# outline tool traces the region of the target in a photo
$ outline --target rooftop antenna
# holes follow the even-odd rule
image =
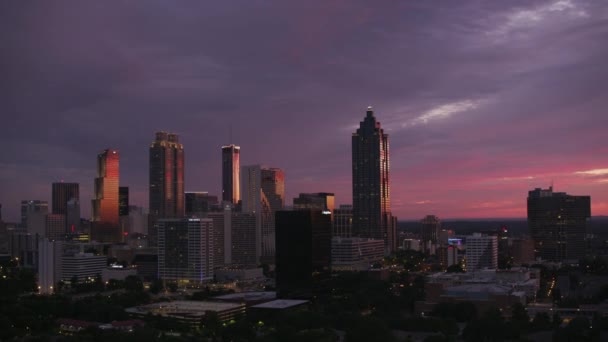
[[[552,178],[551,183],[550,190],[552,191],[553,190],[554,182]]]

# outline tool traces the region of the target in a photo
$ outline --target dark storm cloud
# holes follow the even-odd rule
[[[242,147],[242,165],[260,163],[286,169],[288,202],[300,191],[335,191],[340,204],[350,202],[350,137],[368,105],[374,105],[379,120],[391,135],[392,193],[395,212],[400,216],[419,217],[431,210],[441,216],[523,215],[521,200],[530,185],[546,185],[547,177],[562,177],[565,192],[589,191],[574,172],[608,167],[602,136],[608,125],[603,94],[608,78],[605,62],[608,57],[608,13],[602,1],[390,1],[375,3],[360,1],[241,1],[210,4],[197,1],[156,1],[97,1],[5,2],[0,5],[0,111],[5,128],[0,138],[4,151],[0,155],[0,201],[14,220],[20,198],[50,198],[50,182],[62,179],[80,182],[84,197],[91,193],[96,153],[109,146],[121,150],[121,183],[131,186],[135,204],[147,205],[147,149],[156,129],[178,132],[186,148],[186,189],[220,192],[219,147],[231,139]],[[605,181],[590,192],[601,213],[608,213]]]

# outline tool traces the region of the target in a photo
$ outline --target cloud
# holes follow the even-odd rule
[[[591,170],[581,171],[574,172],[574,174],[581,175],[598,176],[601,176],[608,175],[608,168],[604,168],[602,169],[595,169]]]
[[[473,110],[478,108],[482,101],[476,100],[468,100],[453,102],[437,106],[425,112],[419,116],[409,121],[403,125],[403,127],[412,126],[420,124],[426,124],[432,121],[440,120],[448,118],[455,114],[468,111]]]

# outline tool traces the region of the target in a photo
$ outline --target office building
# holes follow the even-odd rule
[[[97,174],[94,185],[94,198],[92,201],[92,218],[91,239],[101,242],[109,242],[113,243],[122,241],[122,237],[119,225],[119,154],[117,150],[110,149],[106,149],[97,156]]]
[[[577,260],[583,258],[587,252],[585,239],[588,232],[588,222],[591,216],[591,201],[590,196],[574,196],[561,192],[554,192],[552,186],[548,189],[537,188],[529,192],[527,201],[528,223],[529,230],[535,245],[536,256],[546,260],[554,261]]]
[[[331,265],[332,271],[363,271],[368,269],[373,265],[381,262],[384,256],[384,240],[379,240],[356,238],[333,237],[331,248]]]
[[[533,263],[535,261],[534,248],[534,241],[528,238],[512,238],[510,242],[510,248],[512,260],[513,264],[517,265]]]
[[[29,233],[41,235],[41,236],[45,234],[46,222],[46,216],[48,213],[48,202],[44,201],[36,200],[22,200],[21,203],[21,227],[26,228]]]
[[[129,211],[128,220],[129,234],[142,234],[144,235],[148,233],[148,215],[145,211],[143,207],[129,205]]]
[[[33,234],[21,229],[8,232],[8,247],[11,257],[17,259],[19,267],[22,267],[30,269],[36,269],[38,265],[38,244],[41,239],[43,239],[43,234]]]
[[[220,208],[217,196],[211,195],[207,192],[185,192],[185,211],[186,217],[204,217],[206,213]]]
[[[243,213],[235,211],[231,204],[226,203],[222,212],[210,212],[207,217],[213,220],[214,234],[214,264],[216,268],[220,267],[229,266],[252,267],[257,265],[256,252],[256,216],[252,213]]]
[[[316,211],[328,211],[332,216],[335,208],[335,197],[333,193],[300,193],[298,197],[293,199],[293,206],[294,210],[309,209]]]
[[[77,212],[79,216],[80,208],[79,184],[77,183],[56,182],[52,184],[52,214],[57,214],[66,216],[64,231],[68,233],[73,225],[75,227],[79,225],[80,217],[75,218],[74,215]],[[68,215],[71,220],[68,220]]]
[[[107,267],[107,257],[102,255],[96,255],[92,253],[76,253],[74,254],[64,254],[61,258],[61,280],[74,286],[76,284],[71,283],[73,279],[80,283],[91,282],[95,281],[96,277],[101,276],[103,269]]]
[[[311,296],[313,277],[313,273],[326,274],[330,271],[331,259],[331,219],[329,214],[320,211],[304,210],[298,211],[277,211],[276,216],[276,285],[278,298],[297,298],[302,297],[306,298]]]
[[[494,269],[498,268],[498,240],[496,236],[489,236],[478,233],[475,233],[466,237],[466,266],[467,272],[485,268]]]
[[[390,194],[389,149],[388,134],[385,134],[380,124],[376,119],[370,106],[365,117],[357,130],[352,136],[352,153],[353,217],[353,235],[359,237],[385,240],[385,252],[390,252],[396,249],[396,238],[395,225],[391,216]]]
[[[421,245],[420,240],[414,239],[404,239],[402,243],[402,246],[403,250],[409,250],[420,251],[421,247]]]
[[[66,216],[62,214],[47,214],[45,222],[45,237],[52,241],[59,240],[65,240],[66,234],[65,228],[66,224]]]
[[[199,284],[213,279],[214,255],[213,223],[212,219],[186,218],[175,218],[171,219],[158,219],[155,226],[158,231],[158,274],[161,279],[175,281],[181,284],[186,284],[190,283]]]
[[[128,216],[129,212],[129,187],[119,187],[119,216]]]
[[[240,147],[233,144],[225,146],[222,146],[222,201],[234,204],[238,203],[240,199]]]
[[[185,215],[184,206],[184,147],[180,142],[177,134],[162,132],[156,132],[156,139],[152,144],[150,148],[149,207],[149,214],[154,217],[163,218],[180,218]]]
[[[340,205],[339,208],[335,209],[333,213],[333,236],[346,237],[352,237],[352,232],[353,212],[352,205]]]
[[[275,256],[275,212],[284,208],[284,174],[282,170],[277,168],[268,168],[257,165],[252,166],[243,166],[241,172],[241,188],[242,212],[247,213],[252,213],[256,215],[256,255],[260,263],[274,264]]]
[[[71,198],[67,203],[66,225],[67,229],[67,233],[71,234],[76,233],[81,231],[80,203],[80,200],[76,198]]]
[[[441,229],[441,222],[438,217],[432,215],[428,215],[421,220],[421,240],[425,245],[429,243],[435,244],[438,242]],[[447,245],[447,239],[446,242]]]
[[[41,294],[45,294],[50,295],[54,293],[57,284],[61,279],[61,274],[62,242],[45,239],[40,239],[38,242],[38,252],[39,250],[38,259],[38,292]]]

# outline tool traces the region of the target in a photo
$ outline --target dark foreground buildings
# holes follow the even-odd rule
[[[276,279],[277,297],[282,298],[308,298],[312,296],[313,273],[324,274],[330,270],[331,256],[331,238],[332,224],[330,214],[311,210],[299,210],[295,211],[277,211],[276,216]]]
[[[537,188],[529,192],[527,201],[528,223],[531,235],[534,241],[536,256],[546,260],[558,261],[571,260],[578,260],[586,255],[586,244],[585,239],[591,214],[590,196],[574,196],[561,192],[554,192],[551,186],[548,190]]]

